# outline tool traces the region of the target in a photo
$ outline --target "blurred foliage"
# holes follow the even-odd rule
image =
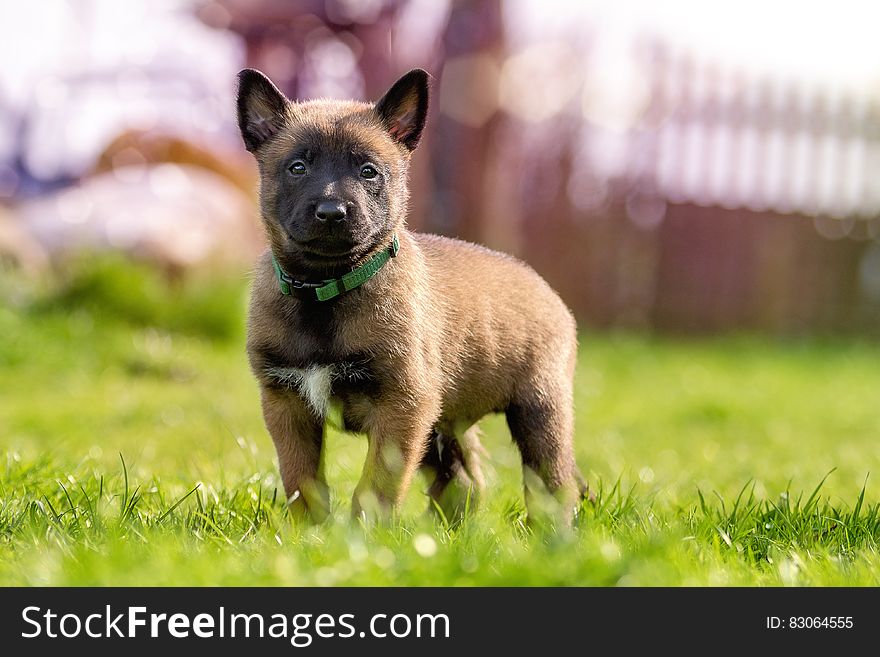
[[[209,271],[193,272],[183,280],[170,279],[154,267],[125,258],[122,254],[107,253],[94,257],[75,259],[63,265],[63,271],[56,283],[36,298],[27,310],[35,314],[80,312],[87,311],[94,314],[98,321],[107,317],[136,326],[155,326],[174,331],[217,339],[229,339],[243,334],[243,321],[240,311],[243,306],[242,278],[225,271],[209,279]]]

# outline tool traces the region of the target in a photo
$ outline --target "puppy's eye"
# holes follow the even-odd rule
[[[360,174],[361,177],[367,179],[371,179],[375,178],[378,174],[377,169],[373,165],[367,164],[361,167]]]
[[[302,175],[306,173],[306,166],[304,162],[300,161],[296,161],[289,165],[288,170],[290,173],[296,176]]]

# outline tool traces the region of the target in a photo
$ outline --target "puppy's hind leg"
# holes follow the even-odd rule
[[[442,514],[446,521],[453,524],[460,522],[468,511],[475,508],[485,484],[480,465],[480,458],[485,452],[479,440],[479,432],[477,426],[473,425],[458,437],[451,436],[436,429],[432,433],[428,448],[422,460],[421,467],[432,481],[428,491],[432,501],[430,509]]]
[[[506,418],[513,438],[522,456],[525,500],[530,524],[558,524],[569,525],[573,518],[575,505],[580,493],[586,487],[576,468],[573,452],[573,413],[570,388],[557,386],[553,394],[546,394],[554,388],[545,382],[519,394],[517,398],[506,410]]]

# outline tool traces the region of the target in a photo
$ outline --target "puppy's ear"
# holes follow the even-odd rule
[[[243,69],[238,76],[238,96],[237,100],[238,122],[243,140],[248,151],[255,153],[263,143],[274,135],[283,127],[287,112],[287,99],[265,75],[255,69]]]
[[[400,78],[375,105],[375,110],[393,139],[402,144],[411,152],[418,145],[426,119],[429,95],[429,77],[427,72],[421,69],[413,69]]]

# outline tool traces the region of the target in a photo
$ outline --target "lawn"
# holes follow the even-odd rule
[[[271,443],[261,421],[257,389],[245,362],[243,329],[247,276],[203,278],[169,286],[149,271],[108,260],[71,266],[62,283],[34,285],[0,273],[0,442],[0,585],[880,585],[880,484],[877,480],[880,458],[880,344],[858,338],[787,339],[747,336],[697,339],[583,332],[577,376],[577,457],[596,494],[596,502],[583,504],[572,532],[532,535],[524,525],[518,456],[501,417],[484,420],[488,490],[484,504],[458,527],[447,527],[426,512],[425,481],[416,480],[400,518],[375,528],[349,522],[349,501],[366,449],[364,437],[329,433],[328,473],[335,505],[332,521],[318,527],[297,526],[286,516]]]

